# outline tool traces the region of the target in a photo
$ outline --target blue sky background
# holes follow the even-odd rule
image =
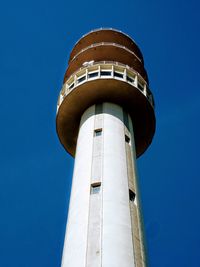
[[[150,267],[200,267],[200,215],[199,138],[200,134],[199,117],[200,111],[199,68],[200,56],[199,52],[200,42],[199,30],[200,26],[199,16],[200,2],[196,0],[185,1],[167,0],[96,1],[82,1],[22,0],[16,1],[12,0],[1,3],[0,14],[0,112],[1,116],[0,145],[0,267],[60,267],[73,165],[73,160],[64,150],[60,144],[56,134],[55,123],[57,97],[61,88],[69,54],[74,44],[82,35],[95,28],[104,27],[112,27],[123,31],[133,37],[142,50],[149,76],[150,86],[154,94],[156,105],[157,129],[152,145],[138,161],[144,218],[148,248]]]

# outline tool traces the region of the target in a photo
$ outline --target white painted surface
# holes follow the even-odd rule
[[[87,253],[87,258],[86,267],[101,267],[101,233],[102,203],[102,191],[100,186],[98,193],[90,195],[89,218],[88,226]],[[99,135],[95,135],[93,138],[93,146],[92,165],[91,180],[91,184],[97,183],[101,184],[102,180],[102,152],[103,134],[102,130]],[[98,129],[102,129],[102,123],[103,115],[99,114],[95,116],[94,127],[94,131]],[[95,113],[97,113],[97,109],[95,106]]]
[[[134,267],[133,248],[132,240],[131,223],[129,202],[128,183],[126,160],[125,141],[123,117],[123,113],[122,108],[114,104],[106,103],[104,106],[104,137],[103,172],[103,217],[102,242],[102,267]]]
[[[109,103],[103,103],[103,114],[97,115],[95,121],[95,105],[86,110],[82,117],[78,138],[73,179],[65,241],[63,250],[62,267],[135,267],[134,258],[129,199],[127,165],[125,145],[125,135],[123,119],[123,111],[121,107],[117,105]],[[97,180],[101,181],[101,188],[99,196],[90,195],[90,188],[91,182]],[[94,140],[94,129],[102,127],[101,143],[98,139]],[[132,144],[134,144],[134,140],[132,136]]]
[[[79,133],[76,154],[71,195],[66,234],[64,245],[62,263],[61,267],[85,267],[86,259],[87,237],[88,226],[89,208],[90,186],[91,169],[92,157],[93,137],[94,117],[94,105],[83,114]]]

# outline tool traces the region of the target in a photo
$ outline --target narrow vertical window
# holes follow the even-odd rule
[[[130,144],[130,137],[126,135],[125,134],[125,139],[126,143]]]
[[[135,193],[131,190],[129,188],[129,200],[132,202],[134,202],[135,198]]]
[[[100,192],[101,184],[100,182],[96,183],[95,183],[91,185],[91,194],[98,194]]]

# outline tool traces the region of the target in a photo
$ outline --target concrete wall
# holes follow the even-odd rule
[[[140,219],[138,215],[136,175],[134,138],[133,134],[132,123],[129,116],[120,106],[110,103],[103,103],[105,104],[93,106],[86,110],[82,116],[81,120],[76,152],[73,180],[65,242],[63,252],[62,267],[141,267],[145,266],[144,261],[141,233]],[[135,200],[130,200],[129,193],[129,188],[136,196]],[[125,135],[129,137],[125,141]]]
[[[70,201],[66,234],[63,251],[62,266],[65,267],[86,267],[86,253],[87,243],[88,223],[89,213],[90,191],[91,166],[92,160],[93,135],[94,123],[94,105],[84,113],[82,117],[78,139],[77,146],[76,155],[73,178]]]
[[[119,267],[117,266],[131,267],[135,266],[134,264],[132,239],[130,211],[129,206],[128,181],[125,145],[125,138],[123,118],[123,112],[122,108],[114,104],[106,103],[104,105],[104,145],[103,168],[103,208],[102,241],[102,266],[107,267]]]

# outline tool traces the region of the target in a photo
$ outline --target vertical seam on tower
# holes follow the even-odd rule
[[[134,245],[133,230],[133,226],[131,214],[131,210],[130,199],[128,199],[129,207],[129,211],[131,226],[131,230],[132,238],[131,236],[132,241],[133,251],[133,259],[135,267],[137,266],[136,263],[135,252]],[[128,184],[128,197],[129,195],[129,177],[128,166],[127,151],[125,137],[125,126],[126,128],[124,121],[124,116],[123,117],[123,124],[124,128],[123,126],[124,132],[124,145],[125,149],[126,161],[126,167]],[[124,114],[124,111],[122,107],[122,113]],[[128,119],[129,121],[129,116]],[[130,134],[130,129],[129,132]]]
[[[89,227],[90,211],[91,197],[90,193],[91,187],[92,173],[93,161],[94,145],[94,136],[95,120],[95,115],[96,117],[95,110],[95,104],[94,107],[94,113],[93,111],[94,119],[93,123],[92,138],[92,158],[91,165],[90,176],[90,180],[89,187],[90,185],[88,197],[89,199],[89,203],[88,218],[87,231],[86,246],[86,252],[85,267],[87,267],[87,263],[88,249],[88,239]]]
[[[103,197],[104,187],[104,183],[103,179],[104,177],[103,173],[104,167],[104,135],[105,131],[104,124],[104,103],[102,103],[102,130],[103,128],[102,135],[102,148],[101,155],[102,153],[101,160],[101,179],[102,183],[100,184],[102,184],[101,197],[101,217],[100,234],[100,245],[101,255],[100,259],[101,257],[100,266],[102,267],[102,262],[103,246],[102,242],[103,228]]]
[[[129,200],[129,205],[131,221],[131,225],[132,239],[133,249],[134,263],[135,267],[137,267],[136,255],[136,251],[134,239],[134,228],[133,230],[134,225],[132,224],[134,224],[134,220],[132,220],[131,208],[130,198]],[[130,122],[129,115],[127,112],[128,123],[129,127],[128,132],[129,130],[130,138],[132,138],[133,140],[134,136],[131,136],[135,133],[132,134],[130,130]],[[135,147],[135,142],[134,144],[132,140],[131,141],[131,146],[130,151],[132,151],[133,147]],[[128,172],[128,158],[127,160],[128,154],[126,150],[127,169]],[[131,166],[133,169],[132,154],[131,152],[131,163],[132,163]],[[129,184],[129,173],[128,175],[128,186]],[[134,187],[135,191],[137,190]],[[134,211],[134,210],[132,211],[133,213]],[[134,177],[133,178],[134,180]],[[134,203],[133,204],[134,206]]]
[[[137,176],[138,178],[137,171],[137,167],[135,163],[136,163],[136,154],[135,150],[133,152],[133,147],[135,148],[135,138],[134,141],[134,147],[133,145],[131,151],[132,156],[131,156],[133,167],[134,165],[135,175],[135,183],[136,199],[137,203],[136,208],[137,213],[138,229],[140,241],[140,246],[142,261],[142,266],[144,267],[148,266],[146,265],[146,261],[144,261],[145,257],[144,253],[144,239],[141,233],[141,223],[140,206],[140,200],[138,186]],[[132,140],[134,137],[133,127],[132,126],[132,131],[131,138],[132,144],[133,142],[133,140]],[[134,158],[134,162],[133,160]]]

